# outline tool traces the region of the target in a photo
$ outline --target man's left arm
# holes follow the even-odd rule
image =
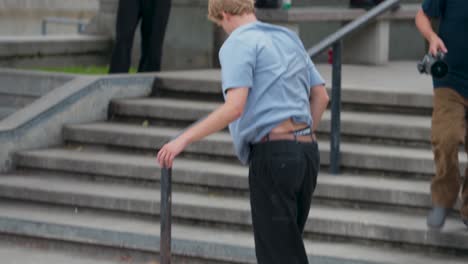
[[[157,159],[160,165],[171,169],[175,157],[181,153],[187,146],[193,142],[200,140],[207,136],[219,131],[223,129],[242,115],[247,99],[249,91],[249,87],[240,87],[227,90],[226,95],[226,100],[224,104],[211,113],[203,120],[188,129],[178,137],[170,142],[164,145],[158,153],[157,155]]]
[[[316,131],[317,128],[322,118],[323,113],[326,109],[329,102],[329,97],[326,89],[324,85],[319,85],[312,87],[310,90],[310,108],[313,121],[313,124],[312,131]]]

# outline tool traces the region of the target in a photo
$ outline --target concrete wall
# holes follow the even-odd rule
[[[410,20],[405,20],[391,21],[390,27],[389,60],[420,60],[426,51],[425,42],[417,30],[412,19]],[[326,36],[333,33],[341,27],[343,23],[335,22],[323,22],[319,23],[300,23],[301,37],[306,47],[311,47]],[[347,6],[350,0],[293,0],[293,5],[298,6],[309,6],[313,5],[324,6]],[[402,4],[420,4],[422,0],[402,0]]]
[[[54,16],[89,20],[97,14],[99,7],[99,0],[0,0],[0,35],[38,35],[41,31],[41,22],[43,17]],[[77,27],[68,25],[51,25],[48,27],[48,32],[52,34],[75,34],[77,31]]]
[[[0,173],[10,170],[14,164],[13,153],[21,150],[48,147],[62,144],[62,129],[64,124],[68,124],[106,120],[110,101],[114,98],[146,96],[150,94],[155,77],[151,75],[147,75],[92,77],[77,77],[61,86],[47,93],[30,105],[0,121]]]
[[[217,54],[217,49],[214,36],[215,28],[206,18],[207,10],[207,1],[197,0],[173,0],[172,9],[164,47],[163,70],[207,68],[216,66]],[[390,52],[389,57],[393,60],[413,60],[420,59],[425,52],[424,42],[417,31],[412,20],[391,23]],[[100,32],[114,36],[115,16],[119,0],[100,0],[100,10],[98,15],[92,22],[89,32]],[[339,29],[343,23],[335,22],[323,22],[319,23],[304,23],[300,24],[301,37],[306,47],[311,47],[323,38]],[[293,0],[293,6],[347,6],[350,0]],[[133,63],[137,64],[139,45],[140,41],[136,40],[134,45],[135,49]],[[402,3],[420,3],[420,0],[407,0]]]
[[[172,0],[172,9],[164,45],[163,70],[208,68],[216,66],[217,56],[217,49],[215,41],[215,26],[207,20],[207,0]],[[39,20],[44,16],[53,15],[81,18],[94,17],[86,32],[90,34],[106,35],[113,38],[115,31],[115,16],[119,0],[0,0],[0,34],[5,33],[16,35],[29,34],[38,34],[40,26]],[[390,53],[390,59],[397,60],[412,60],[419,59],[425,52],[424,44],[412,21],[398,21],[391,24]],[[109,62],[110,45],[105,55],[58,56],[43,58],[38,57],[24,58],[18,61],[10,57],[17,56],[12,52],[9,59],[1,58],[0,66],[14,67],[44,65],[52,66],[71,65],[103,65]],[[338,22],[324,22],[322,23],[304,23],[300,24],[301,32],[301,37],[306,47],[311,47],[323,38],[340,28],[342,24]],[[292,5],[297,6],[323,5],[346,6],[349,0],[295,0]],[[133,63],[136,67],[139,57],[139,37],[138,32],[134,45]],[[61,32],[76,33],[76,26],[69,26],[67,30]],[[402,1],[408,3],[419,2],[415,0]],[[23,43],[23,46],[33,45]],[[50,30],[54,31],[52,25]],[[93,15],[98,12],[97,16]]]
[[[163,49],[164,50],[162,66],[163,70],[208,68],[212,66],[214,41],[213,34],[214,26],[207,18],[207,0],[172,0],[172,7]],[[94,18],[87,30],[89,34],[104,34],[115,37],[115,21],[118,4],[118,0],[100,0],[100,8],[98,16]],[[140,36],[137,30],[134,44],[133,65],[137,67],[139,55]]]
[[[25,68],[36,67],[57,67],[87,65],[106,65],[109,60],[109,54],[112,47],[110,38],[106,37],[85,35],[78,35],[56,36],[0,36],[0,67],[21,67]]]

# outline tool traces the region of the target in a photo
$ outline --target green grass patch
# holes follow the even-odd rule
[[[66,73],[75,74],[96,75],[99,75],[108,74],[109,68],[108,66],[75,66],[71,67],[44,67],[34,69],[43,71],[54,72]],[[130,73],[135,73],[138,71],[134,68],[130,68]]]

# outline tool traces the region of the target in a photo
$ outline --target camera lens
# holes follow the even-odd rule
[[[431,68],[431,75],[435,78],[439,79],[444,77],[447,75],[448,71],[448,65],[442,61],[435,61]]]

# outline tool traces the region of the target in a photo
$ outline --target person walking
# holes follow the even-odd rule
[[[462,192],[462,206],[460,211],[463,223],[468,227],[468,169],[465,170],[465,177],[463,182],[459,172],[458,148],[460,144],[465,145],[465,150],[468,154],[467,130],[468,92],[468,32],[465,27],[468,23],[468,0],[424,0],[415,20],[418,29],[429,43],[429,52],[435,55],[439,52],[444,52],[449,69],[447,76],[441,79],[433,79],[434,90],[431,140],[436,170],[435,175],[432,179],[431,187],[432,201],[432,208],[427,218],[427,224],[429,228],[436,229],[442,228],[448,214],[453,207],[459,195],[461,186]],[[431,23],[431,18],[440,18],[439,33],[434,32]]]
[[[157,160],[161,166],[168,168],[172,167],[174,159],[191,143],[199,140],[228,126],[233,139],[235,152],[241,163],[249,165],[249,181],[250,199],[256,255],[259,264],[303,264],[308,262],[302,236],[310,208],[313,193],[316,185],[319,166],[319,156],[318,147],[314,132],[318,125],[329,101],[323,80],[311,60],[298,36],[293,32],[285,28],[260,22],[255,17],[254,0],[208,0],[208,18],[223,28],[229,36],[220,50],[219,55],[222,79],[222,92],[225,99],[225,103],[201,121],[192,126],[175,139],[164,145],[157,154]]]
[[[116,37],[111,59],[109,73],[128,73],[131,63],[131,56],[135,30],[141,20],[140,30],[141,34],[141,54],[138,67],[138,72],[155,72],[161,70],[161,63],[163,43],[171,6],[171,0],[119,0],[116,27]]]

